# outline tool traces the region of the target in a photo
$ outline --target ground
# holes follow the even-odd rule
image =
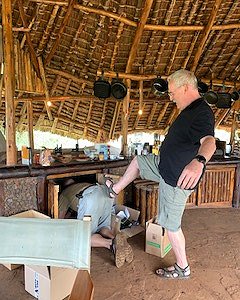
[[[154,273],[155,269],[162,266],[167,266],[175,262],[172,251],[163,259],[148,254],[144,252],[144,232],[129,239],[129,243],[132,245],[135,257],[133,262],[119,269],[114,266],[112,254],[107,249],[93,249],[92,253],[91,272],[95,290],[94,293],[94,300],[189,300],[240,300],[240,210],[232,208],[208,209],[197,208],[186,210],[183,220],[183,228],[186,238],[187,252],[192,273],[191,278],[187,280],[164,280],[157,277]],[[4,266],[0,266],[0,300],[28,300],[35,299],[25,292],[24,287],[23,268],[12,271],[7,270]]]

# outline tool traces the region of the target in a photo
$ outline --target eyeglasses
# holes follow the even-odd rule
[[[166,93],[170,96],[168,97],[173,97],[173,96],[177,89],[180,89],[178,88],[182,87],[182,85],[174,89],[175,90],[171,92],[169,91]]]

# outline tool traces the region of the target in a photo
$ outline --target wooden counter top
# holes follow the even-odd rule
[[[106,169],[123,167],[129,164],[129,159],[117,159],[115,160],[93,161],[92,160],[79,162],[80,161],[73,161],[65,164],[61,163],[54,163],[50,166],[33,165],[29,166],[25,165],[5,166],[0,166],[0,179],[12,178],[21,177],[28,177],[45,176],[64,173],[73,172],[86,171]]]

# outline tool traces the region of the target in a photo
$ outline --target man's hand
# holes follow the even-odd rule
[[[178,180],[177,185],[179,188],[184,189],[193,189],[196,185],[198,182],[202,174],[204,166],[203,164],[195,159],[193,159],[183,170]]]

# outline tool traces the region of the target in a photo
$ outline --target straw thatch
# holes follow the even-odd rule
[[[110,81],[118,74],[119,78],[131,79],[129,106],[124,111],[128,119],[128,132],[147,131],[164,133],[178,113],[174,104],[170,102],[167,96],[160,97],[153,95],[152,82],[158,76],[165,77],[180,68],[186,68],[195,72],[198,78],[208,83],[213,79],[213,90],[218,91],[224,90],[230,92],[240,88],[240,0],[234,0],[117,0],[101,0],[83,1],[71,0],[67,1],[41,0],[14,0],[12,4],[12,22],[13,30],[15,77],[16,81],[15,104],[16,130],[27,130],[28,122],[28,109],[32,108],[33,128],[77,138],[86,138],[93,141],[105,141],[118,137],[122,130],[123,101],[119,101],[113,98],[102,100],[93,96],[93,84],[104,69],[105,79]],[[226,128],[231,128],[235,105],[232,109],[214,109],[217,125]],[[4,87],[1,80],[2,95],[0,112],[2,121],[5,115]],[[143,101],[143,114],[138,116],[139,104],[141,96]],[[51,100],[52,106],[48,107],[45,100]]]

